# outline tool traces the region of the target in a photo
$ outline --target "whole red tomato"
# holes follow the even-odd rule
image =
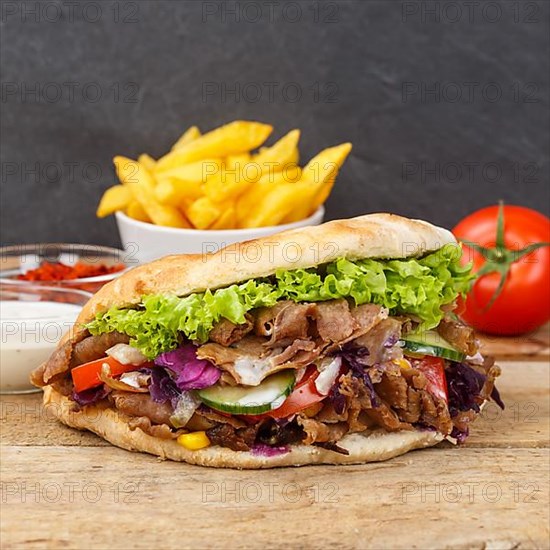
[[[473,271],[480,274],[466,300],[461,315],[464,320],[479,330],[490,334],[517,335],[536,329],[550,319],[550,219],[536,211],[522,206],[502,205],[480,209],[465,218],[452,230],[456,237],[464,243],[463,263],[473,262]]]

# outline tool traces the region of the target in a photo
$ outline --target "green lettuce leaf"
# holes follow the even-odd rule
[[[131,343],[151,359],[161,353],[176,348],[183,337],[201,342],[206,341],[212,328],[220,319],[225,318],[237,324],[243,323],[247,312],[255,308],[273,306],[278,300],[287,299],[299,302],[312,302],[343,298],[351,299],[355,304],[374,303],[388,308],[391,314],[409,314],[420,318],[425,329],[435,328],[443,317],[442,307],[468,291],[473,277],[470,272],[470,266],[460,266],[460,252],[455,245],[448,245],[426,257],[397,260],[355,260],[339,259],[318,269],[281,270],[269,279],[250,280],[240,284],[181,298],[173,295],[160,295],[144,296],[138,309],[112,308],[96,317],[87,327],[92,335],[115,331],[131,336]]]

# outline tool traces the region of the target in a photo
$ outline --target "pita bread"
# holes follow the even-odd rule
[[[88,405],[84,411],[73,411],[74,402],[54,390],[50,385],[44,389],[44,404],[51,413],[68,426],[93,432],[113,444],[129,451],[145,452],[165,459],[218,468],[261,469],[288,466],[299,466],[313,464],[354,464],[383,461],[403,454],[409,451],[435,445],[444,439],[443,435],[434,431],[409,431],[387,432],[380,430],[349,434],[339,441],[338,445],[348,450],[350,455],[344,455],[315,446],[303,445],[292,445],[288,453],[271,457],[259,456],[249,452],[234,451],[228,448],[213,446],[195,451],[188,450],[180,445],[174,440],[161,439],[150,436],[139,429],[131,430],[128,425],[129,417],[114,409]]]
[[[85,333],[84,324],[111,307],[131,307],[139,304],[143,295],[168,293],[183,296],[274,274],[279,269],[309,268],[341,258],[353,259],[374,258],[402,258],[413,257],[438,250],[446,244],[457,242],[449,231],[420,220],[412,220],[395,215],[380,213],[329,222],[322,225],[297,229],[230,246],[213,254],[174,255],[134,268],[106,285],[90,299],[81,312],[72,330],[61,340],[59,347],[69,340],[74,344],[81,340]],[[111,408],[91,406],[80,412],[72,412],[72,402],[49,386],[44,387],[44,404],[53,406],[53,411],[59,420],[72,427],[89,430],[118,446],[128,450],[146,452],[164,458],[212,467],[257,468],[312,464],[347,464],[386,460],[411,450],[436,445],[444,436],[434,431],[400,431],[391,433],[379,430],[347,435],[337,443],[350,452],[347,456],[315,446],[294,445],[290,453],[273,457],[265,457],[215,446],[197,451],[188,451],[175,441],[155,438],[138,429],[132,431],[128,425],[128,417]]]

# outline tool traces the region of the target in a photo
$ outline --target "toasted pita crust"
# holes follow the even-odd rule
[[[370,258],[403,258],[416,256],[436,250],[449,243],[456,243],[454,236],[447,230],[420,220],[413,220],[391,214],[379,213],[325,223],[321,225],[296,229],[226,247],[214,254],[172,255],[135,268],[102,287],[84,307],[76,323],[84,324],[92,320],[96,315],[114,306],[123,308],[139,304],[143,295],[168,293],[183,296],[208,289],[214,289],[256,278],[272,275],[279,269],[295,269],[312,267],[341,258],[355,259]],[[209,243],[203,243],[207,252]],[[74,334],[78,338],[78,328]]]
[[[442,434],[432,431],[410,431],[388,432],[381,430],[359,433],[349,434],[339,441],[338,445],[348,450],[350,455],[344,455],[315,446],[301,445],[293,445],[288,453],[272,457],[257,456],[249,452],[240,452],[218,446],[213,446],[195,451],[187,450],[175,441],[156,438],[145,433],[139,429],[131,430],[128,425],[129,417],[111,408],[88,406],[85,411],[72,411],[74,403],[48,385],[44,390],[44,405],[61,421],[71,427],[91,431],[117,446],[130,451],[145,452],[165,459],[218,468],[262,469],[286,466],[297,466],[313,464],[353,464],[382,461],[401,455],[411,450],[433,446],[445,438]]]

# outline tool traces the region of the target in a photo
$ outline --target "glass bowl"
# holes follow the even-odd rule
[[[112,280],[131,267],[138,263],[131,251],[124,251],[119,249],[96,245],[87,244],[43,243],[6,246],[0,249],[0,282],[7,284],[15,282],[22,284],[57,286],[65,288],[81,290],[94,293],[106,283]],[[74,266],[78,263],[93,266],[119,266],[122,268],[116,272],[90,277],[56,280],[21,280],[16,277],[39,267],[43,262],[54,263],[60,262],[68,266]]]
[[[41,285],[21,284],[13,281],[7,284],[0,282],[0,333],[1,337],[0,356],[0,393],[27,393],[38,390],[29,382],[29,376],[32,371],[49,358],[61,338],[73,325],[83,306],[92,295],[86,291]]]

